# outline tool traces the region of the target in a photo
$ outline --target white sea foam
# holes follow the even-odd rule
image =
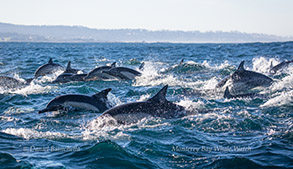
[[[151,98],[151,95],[149,94],[145,94],[147,95],[141,95],[139,99],[136,101],[145,101],[150,98]]]
[[[0,120],[2,121],[11,122],[21,120],[19,119],[14,117],[6,116],[0,116]]]
[[[145,67],[142,73],[142,76],[136,78],[135,82],[134,82],[133,86],[147,86],[152,85],[150,86],[155,86],[163,84],[175,85],[179,83],[181,83],[172,75],[159,74],[158,67],[154,64],[147,64],[146,62]]]
[[[30,94],[34,94],[47,93],[51,91],[53,89],[58,87],[49,86],[47,85],[48,86],[43,86],[34,82],[31,82],[30,85],[26,86],[26,87],[14,90],[11,90],[10,93],[19,94],[26,96]]]
[[[133,86],[155,86],[164,85],[177,86],[188,87],[192,88],[199,85],[202,85],[206,82],[200,81],[193,82],[187,79],[180,79],[180,77],[178,77],[172,74],[164,74],[158,73],[162,71],[160,71],[160,65],[157,63],[154,64],[150,62],[146,62],[145,65],[145,67],[142,73],[142,76],[136,78],[134,82]]]
[[[52,132],[48,131],[44,132],[35,130],[34,129],[24,128],[17,128],[19,129],[13,128],[8,128],[4,130],[1,131],[8,134],[15,135],[21,137],[25,139],[32,139],[45,138],[49,139],[64,138],[71,138],[71,136],[69,136],[66,134],[59,132]]]
[[[271,67],[271,64],[275,66],[276,65],[280,62],[277,59],[273,58],[259,57],[255,57],[257,58],[253,58],[252,62],[253,66],[253,69],[251,70],[258,72],[266,74],[268,73]]]
[[[219,124],[227,123],[225,124],[230,125],[229,122],[225,122],[228,120],[234,120],[234,119],[230,113],[220,113],[210,112],[212,113],[198,114],[195,115],[184,117],[192,121],[194,121],[198,124],[208,125],[210,122],[210,126],[213,122],[214,125],[216,123]],[[230,128],[229,127],[224,130],[230,130]]]
[[[186,109],[184,110],[191,111],[196,111],[202,108],[203,108],[204,104],[204,102],[200,100],[196,102],[193,101],[187,98],[182,99],[184,100],[180,100],[180,102],[176,103],[179,105],[184,107]]]
[[[58,71],[53,74],[48,75],[41,77],[37,79],[32,80],[30,84],[28,85],[19,86],[18,88],[14,88],[10,89],[2,88],[0,86],[0,94],[8,93],[19,94],[26,96],[30,94],[34,94],[47,93],[56,87],[51,86],[47,84],[46,83],[45,87],[43,83],[51,82],[56,79],[57,76],[59,75],[64,71]],[[14,78],[24,83],[26,82],[25,79],[22,78],[18,75],[20,74],[14,74]]]
[[[223,61],[225,62],[218,64],[220,65],[214,64],[216,65],[212,65],[207,61],[206,60],[201,64],[207,68],[215,70],[218,70],[223,69],[227,67],[231,66],[231,65],[228,60]]]
[[[277,96],[274,96],[262,105],[259,107],[265,107],[278,106],[282,106],[284,105],[289,106],[293,106],[293,90],[289,91],[284,91],[280,93],[276,93],[275,95]]]
[[[114,95],[115,94],[109,93],[108,93],[107,97],[108,101],[109,99],[110,105],[115,106],[123,104],[122,103],[119,98]]]
[[[2,113],[4,113],[4,114],[8,115],[15,114],[19,114],[29,112],[35,111],[31,108],[23,107],[10,107]]]
[[[270,86],[270,90],[273,92],[277,92],[276,91],[287,89],[285,90],[293,90],[293,74],[289,75],[278,81],[274,81],[276,82],[271,85],[273,86]]]
[[[218,82],[216,78],[217,77],[214,77],[204,82],[204,86],[201,88],[206,89],[215,89]]]
[[[83,130],[82,133],[83,140],[113,140],[124,139],[124,140],[128,139],[129,136],[128,135],[123,133],[124,127],[126,126],[122,125],[118,125],[118,124],[115,119],[110,116],[101,116],[91,121],[86,125],[82,128],[84,128],[84,132]],[[117,129],[116,131],[117,128],[119,132],[117,134]]]
[[[63,70],[59,70],[51,74],[49,74],[45,76],[43,76],[35,80],[37,83],[42,83],[51,82],[55,80],[58,76],[64,72]]]

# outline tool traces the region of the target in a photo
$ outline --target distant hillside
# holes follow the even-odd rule
[[[254,34],[243,33],[234,31],[235,32],[223,32],[219,31],[215,32],[183,31],[170,31],[166,30],[158,31],[151,31],[143,29],[116,29],[112,30],[108,29],[93,29],[85,27],[79,26],[31,26],[17,25],[5,23],[0,23],[0,41],[15,42],[193,42],[197,43],[214,42],[225,42],[223,43],[232,42],[265,42],[284,41],[288,41],[293,40],[293,38],[283,37],[273,35],[259,34],[254,33]]]

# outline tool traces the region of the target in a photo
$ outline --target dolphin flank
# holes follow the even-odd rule
[[[112,66],[101,66],[96,68],[89,72],[85,78],[83,79],[87,81],[92,80],[98,80],[113,79],[113,77],[106,74],[102,73],[102,71],[105,71],[110,69],[116,67],[116,62],[115,62],[110,65]]]
[[[113,67],[115,68],[110,68],[112,69],[102,71],[102,73],[103,73],[113,76],[118,79],[123,80],[132,80],[136,78],[134,77],[141,76],[141,73],[135,70],[125,67]]]
[[[117,122],[121,124],[125,124],[134,123],[146,117],[151,117],[172,118],[180,116],[179,112],[180,112],[184,111],[184,107],[175,104],[171,102],[166,99],[166,93],[168,86],[169,85],[166,85],[154,96],[146,101],[137,102],[129,103],[117,106],[110,109],[104,112],[100,117],[107,116],[112,116]]]
[[[224,98],[230,99],[235,98],[249,98],[260,97],[264,97],[256,93],[250,93],[244,94],[232,95],[230,92],[228,87],[226,87],[224,94]]]
[[[111,90],[111,88],[109,88],[102,91],[91,96],[84,95],[78,94],[70,94],[58,96],[51,100],[44,109],[41,110],[37,113],[42,113],[47,112],[60,110],[64,109],[69,106],[77,108],[95,111],[100,112],[102,112],[106,110],[111,107],[109,103],[108,102],[107,96],[108,94]]]

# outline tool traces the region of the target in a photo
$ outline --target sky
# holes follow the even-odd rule
[[[195,31],[207,32],[208,31],[236,31],[248,33],[260,33],[283,36],[293,36],[293,0],[0,0],[0,22],[28,25],[56,25],[83,26],[100,29],[119,29],[123,28],[157,30],[172,30]]]

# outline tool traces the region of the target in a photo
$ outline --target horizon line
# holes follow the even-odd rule
[[[56,25],[34,24],[21,24],[4,22],[0,21],[0,23],[13,25],[20,26],[40,26],[55,27],[59,26],[70,27],[81,27],[90,29],[103,30],[138,30],[153,31],[153,32],[157,31],[161,31],[180,32],[190,32],[209,33],[234,33],[251,34],[255,34],[273,36],[285,38],[293,38],[293,35],[289,36],[284,36],[280,35],[263,33],[251,32],[252,33],[246,32],[242,32],[238,30],[225,31],[221,30],[211,30],[207,31],[193,30],[181,30],[163,29],[156,29],[138,28],[96,28],[83,25]]]

